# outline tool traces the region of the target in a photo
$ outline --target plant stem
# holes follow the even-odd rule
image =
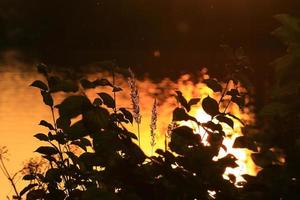
[[[21,197],[20,197],[15,184],[13,178],[11,178],[10,174],[7,169],[3,161],[2,157],[0,157],[1,166],[1,170],[2,170],[4,174],[7,178],[11,184],[15,193],[16,196],[18,200],[21,200]]]
[[[167,150],[167,133],[165,133],[165,139],[164,144],[165,142],[164,146],[165,144],[165,153]]]
[[[229,84],[230,80],[227,81],[227,82],[224,90],[219,101],[219,106],[222,101],[228,89]]]
[[[55,133],[58,134],[57,128],[58,129],[55,117],[54,109],[52,106],[51,109],[52,118],[55,130]],[[61,150],[61,148],[59,142],[58,144],[60,152]]]
[[[113,85],[113,100],[114,98],[115,105],[113,111],[114,109],[114,113],[117,113],[117,103],[116,99],[115,84],[115,73],[113,69],[112,71]]]
[[[223,112],[225,115],[225,113],[229,106],[232,101],[231,102],[231,98],[230,100],[226,106]]]
[[[140,136],[140,123],[137,123],[138,133],[138,137],[139,147],[141,147]]]

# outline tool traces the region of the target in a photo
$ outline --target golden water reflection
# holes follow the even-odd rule
[[[45,129],[37,125],[41,119],[51,120],[49,109],[43,104],[38,90],[28,87],[34,80],[43,78],[38,74],[32,71],[28,72],[22,71],[16,67],[0,66],[0,89],[1,93],[0,98],[0,133],[1,135],[0,146],[7,146],[10,152],[8,166],[11,172],[15,172],[21,169],[25,161],[34,156],[33,152],[40,144],[37,140],[33,138],[33,135],[39,132],[45,132]],[[177,105],[176,99],[172,96],[176,90],[181,90],[187,99],[194,97],[204,97],[208,95],[214,96],[211,90],[201,83],[193,83],[190,79],[190,75],[183,75],[177,82],[173,82],[167,78],[156,84],[148,78],[138,82],[140,96],[142,120],[141,127],[141,145],[147,154],[151,154],[150,135],[150,124],[152,103],[154,98],[158,98],[158,116],[156,148],[164,148],[164,135],[172,118],[172,111]],[[227,138],[225,142],[229,152],[239,157],[238,163],[241,168],[235,169],[227,169],[228,173],[240,174],[247,173],[254,175],[257,170],[253,162],[249,159],[251,152],[244,150],[231,148],[234,139],[241,134],[241,127],[239,124],[233,131],[232,138]],[[121,76],[117,80],[117,84],[125,90],[117,94],[117,104],[127,108],[131,108],[131,101],[129,97],[129,89],[125,80]],[[13,195],[8,183],[1,173],[0,178],[1,182],[0,193],[0,199],[5,199],[5,195]],[[206,114],[200,108],[200,104],[191,109],[191,114],[197,117],[198,120],[205,121]],[[249,113],[243,113],[236,108],[232,107],[236,114],[242,118],[248,120],[254,117]],[[99,89],[87,91],[88,96],[92,99],[96,97],[96,93],[104,88],[97,88]],[[91,74],[87,76],[92,80],[100,77],[100,74]],[[133,126],[129,125],[129,129],[136,132],[136,123]],[[56,104],[62,99],[61,95],[56,95]],[[203,77],[208,76],[200,72],[198,77]],[[225,152],[220,152],[221,157]],[[18,183],[20,188],[23,183]]]

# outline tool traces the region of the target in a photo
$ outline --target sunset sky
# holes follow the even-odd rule
[[[142,90],[141,97],[144,101],[142,106],[145,121],[141,128],[148,134],[151,108],[154,97],[159,97],[159,107],[163,121],[159,126],[160,130],[165,130],[171,118],[172,109],[175,104],[174,91],[178,89],[183,90],[185,95],[189,98],[211,94],[211,90],[207,88],[202,91],[204,87],[197,78],[203,68],[208,68],[208,74],[214,77],[223,77],[224,57],[221,45],[228,45],[235,49],[242,47],[255,72],[248,74],[254,85],[254,95],[256,108],[260,107],[265,100],[265,89],[273,78],[269,64],[277,57],[285,52],[285,47],[270,33],[278,26],[278,22],[274,19],[274,15],[284,13],[299,16],[300,0],[156,0],[54,0],[50,1],[32,0],[0,0],[0,131],[1,137],[0,146],[7,146],[9,150],[8,166],[12,173],[18,171],[28,159],[36,155],[32,153],[39,144],[32,136],[37,133],[45,130],[37,125],[41,119],[51,119],[50,114],[43,104],[39,92],[28,86],[35,80],[43,77],[35,72],[35,64],[41,62],[51,66],[58,71],[65,68],[74,70],[80,76],[86,75],[94,80],[98,74],[90,74],[92,66],[102,61],[113,61],[123,68],[131,67],[135,72]],[[254,174],[258,169],[251,161],[247,160],[250,152],[242,152],[244,168]],[[0,173],[0,200],[4,199],[6,194],[12,194],[8,184]],[[130,106],[128,87],[119,101]],[[253,113],[237,111],[238,115],[245,119],[254,120]],[[241,125],[231,132],[238,135],[241,133]],[[120,84],[126,88],[127,81],[122,76]],[[196,108],[192,112],[199,117],[200,109]],[[146,148],[149,154],[149,141],[145,140]],[[163,92],[164,98],[158,96]],[[63,97],[58,95],[58,100]],[[159,145],[163,146],[162,140]]]

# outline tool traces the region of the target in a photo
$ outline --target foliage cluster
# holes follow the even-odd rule
[[[229,180],[225,180],[222,176],[225,171],[226,167],[236,167],[236,158],[230,154],[216,161],[212,159],[218,155],[220,148],[227,149],[222,143],[225,136],[221,123],[225,123],[233,128],[234,124],[233,118],[239,119],[226,111],[230,103],[235,103],[242,107],[244,103],[243,97],[236,88],[229,90],[228,85],[223,89],[219,83],[213,79],[204,80],[206,84],[214,91],[222,94],[218,101],[208,96],[201,101],[200,98],[193,98],[187,101],[179,90],[176,94],[179,105],[173,112],[173,123],[191,120],[207,132],[209,145],[204,145],[203,138],[187,126],[178,126],[172,130],[170,142],[165,150],[158,149],[154,156],[146,156],[137,144],[139,138],[133,133],[127,130],[125,124],[133,122],[134,118],[130,111],[116,104],[116,92],[122,91],[122,89],[104,78],[91,81],[84,78],[78,82],[63,79],[52,74],[48,67],[42,64],[37,67],[39,72],[44,75],[46,82],[39,80],[35,81],[30,85],[39,89],[43,98],[43,102],[50,108],[53,118],[53,123],[42,120],[40,124],[49,130],[48,134],[39,133],[34,136],[46,144],[39,147],[36,151],[49,162],[49,166],[44,173],[38,173],[33,171],[22,178],[29,181],[29,185],[22,190],[17,196],[20,200],[25,194],[27,199],[163,199],[210,199],[214,197],[220,199],[233,199],[237,197],[238,190]],[[200,123],[188,113],[193,105],[197,105],[200,101],[205,112],[211,116],[211,120],[205,123]],[[98,93],[99,97],[91,101],[86,95],[85,91],[96,87],[108,87],[112,88],[112,94],[102,92]],[[55,105],[53,95],[58,92],[70,93],[60,104]],[[58,118],[54,117],[56,108],[59,114]],[[216,192],[212,197],[211,192]]]
[[[288,47],[286,55],[275,60],[272,64],[274,68],[275,80],[269,93],[268,101],[264,107],[259,113],[256,127],[248,127],[244,132],[245,135],[243,140],[260,150],[252,156],[257,165],[263,168],[256,177],[247,177],[248,183],[245,188],[246,194],[249,198],[262,199],[300,199],[300,131],[299,121],[300,105],[300,75],[300,20],[288,15],[278,15],[274,17],[282,24],[272,34],[281,39],[284,44]]]

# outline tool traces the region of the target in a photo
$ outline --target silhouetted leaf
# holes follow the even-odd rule
[[[233,174],[228,174],[229,180],[233,183],[237,182],[236,181],[236,176]]]
[[[99,159],[99,157],[94,153],[89,152],[85,152],[83,153],[79,156],[78,161],[83,163],[86,167],[90,167],[99,165],[103,164],[101,159]]]
[[[90,146],[91,146],[91,144],[90,140],[89,140],[85,138],[80,138],[80,140],[73,141],[70,143],[78,146],[84,150],[85,151],[87,151],[87,147]]]
[[[30,174],[23,176],[23,180],[34,180],[36,177],[34,175]]]
[[[128,144],[127,148],[124,149],[124,153],[127,154],[128,157],[129,155],[130,161],[131,162],[135,164],[141,164],[145,161],[146,157],[146,156],[139,146],[136,144],[131,142],[129,143]]]
[[[223,131],[218,132],[220,133],[215,133],[208,131],[207,130],[208,135],[207,140],[213,148],[214,150],[215,148],[215,157],[218,154],[219,150],[222,146],[223,145],[224,135],[225,135]]]
[[[56,76],[52,76],[50,77],[49,78],[49,83],[50,91],[51,93],[60,92],[77,92],[79,88],[76,82],[72,80],[62,80],[60,77]]]
[[[219,106],[216,100],[215,100],[209,96],[207,96],[204,100],[203,98],[202,104],[203,110],[208,114],[212,116],[212,117],[218,114],[219,114]]]
[[[237,120],[243,125],[245,125],[245,124],[241,119],[234,115],[230,113],[227,113],[225,114]]]
[[[47,77],[49,70],[50,72],[49,67],[42,63],[41,63],[37,65],[37,71]]]
[[[92,106],[88,98],[84,96],[72,96],[68,97],[60,104],[56,106],[59,110],[59,113],[61,117],[64,117],[70,119],[75,117],[83,113],[83,111],[87,110]]]
[[[127,120],[129,120],[132,125],[133,122],[133,115],[130,113],[132,112],[130,112],[124,108],[119,108],[119,109],[123,114]]]
[[[186,121],[191,120],[196,122],[197,123],[198,123],[196,119],[196,118],[193,117],[187,114],[185,110],[182,108],[176,108],[173,112],[173,121]]]
[[[238,167],[237,163],[235,162],[237,161],[236,157],[235,157],[231,154],[229,154],[224,157],[218,160],[218,162],[220,165],[221,166],[234,168]]]
[[[236,138],[234,144],[233,143],[233,148],[247,148],[253,151],[257,151],[257,148],[254,142],[251,138],[248,138],[244,136],[239,136],[241,137]]]
[[[44,120],[41,120],[39,124],[39,125],[47,127],[49,130],[55,130],[52,124],[51,124]]]
[[[50,182],[54,181],[58,183],[62,181],[62,180],[60,176],[61,173],[60,169],[56,168],[51,168],[49,169],[48,169],[45,175],[45,181]]]
[[[27,192],[39,184],[34,183],[36,184],[30,184],[23,189],[21,190],[20,195],[21,197]]]
[[[201,140],[201,139],[200,135],[198,135],[194,134],[192,129],[186,126],[181,126],[183,127],[179,127],[173,130],[171,136],[171,141],[169,145],[171,150],[179,154],[184,154],[185,151],[192,145],[199,145]]]
[[[56,135],[53,136],[54,139],[60,144],[66,144],[67,141],[65,139],[65,134],[63,132],[59,131],[58,131]]]
[[[219,115],[216,117],[218,121],[225,123],[231,127],[233,129],[234,128],[234,124],[233,120],[223,115]]]
[[[29,200],[35,200],[44,199],[44,197],[46,193],[43,189],[39,189],[35,190],[32,190],[27,193],[26,199]]]
[[[106,79],[98,79],[96,80],[92,83],[96,86],[109,86],[113,87],[113,85]]]
[[[89,133],[89,132],[85,126],[83,121],[81,120],[75,123],[71,126],[65,130],[65,134],[66,134],[68,139],[73,140],[75,140],[83,137],[88,135]]]
[[[202,126],[210,129],[214,132],[215,131],[221,132],[223,129],[221,125],[219,124],[217,124],[212,121],[209,121],[205,123],[202,123]]]
[[[94,132],[100,131],[103,128],[107,127],[110,117],[109,113],[106,109],[102,108],[95,108],[87,112],[83,113],[83,122],[85,126],[89,131]]]
[[[114,86],[112,91],[115,92],[123,91],[122,90],[122,88],[117,86]]]
[[[84,144],[86,146],[92,146],[91,141],[89,139],[85,138],[81,138],[80,140],[82,144]]]
[[[129,131],[126,131],[123,133],[133,139],[137,140],[138,139],[136,135],[133,133]]]
[[[56,158],[53,156],[47,155],[43,155],[42,157],[47,160],[51,163],[52,162],[57,162]]]
[[[39,153],[41,154],[48,155],[54,155],[58,153],[57,149],[53,148],[55,147],[46,146],[42,146],[40,147],[36,150],[34,151]]]
[[[102,101],[100,98],[95,98],[93,104],[95,107],[100,107],[98,106],[102,105],[103,102]]]
[[[79,140],[75,140],[77,141],[72,141],[71,144],[74,145],[78,146],[79,147],[85,151],[87,151],[87,150],[86,146],[82,144]]]
[[[242,174],[244,175],[240,175],[248,182],[250,182],[255,179],[255,176],[253,176],[246,174]]]
[[[94,83],[86,79],[82,79],[81,81],[80,79],[80,82],[82,86],[84,89],[88,89],[95,88],[96,87]]]
[[[71,120],[68,118],[60,116],[56,121],[57,127],[64,130],[65,128],[66,130],[69,126],[70,128]]]
[[[72,152],[66,152],[66,153],[71,160],[72,160],[73,164],[78,164],[79,163],[79,159],[78,156],[77,156]]]
[[[183,96],[181,91],[176,91],[177,96],[176,97],[177,100],[189,113],[190,109],[190,108],[187,101],[184,96]]]
[[[37,80],[33,82],[30,86],[38,88],[44,91],[47,91],[48,90],[48,86],[46,84],[39,80]]]
[[[50,93],[45,91],[41,91],[41,94],[43,98],[43,102],[47,105],[51,107],[52,107],[54,102],[53,103],[53,99]]]
[[[199,98],[194,98],[190,99],[188,103],[189,107],[190,107],[199,103],[201,99]]]
[[[129,123],[129,119],[128,121],[122,113],[114,113],[112,114],[111,115],[111,120],[112,118],[114,122],[115,121]]]
[[[216,80],[212,79],[207,79],[203,81],[205,84],[215,92],[222,92],[222,87]]]
[[[106,79],[96,79],[96,80],[92,82],[86,79],[82,79],[81,81],[80,79],[80,82],[83,88],[86,89],[90,89],[95,88],[99,86],[108,86],[113,87],[113,85]],[[117,90],[117,86],[116,89],[114,90]]]
[[[163,156],[165,152],[161,149],[157,149],[155,152],[158,154]]]
[[[41,141],[48,141],[48,136],[42,133],[39,133],[33,136],[35,137]]]
[[[98,93],[98,94],[101,98],[104,104],[109,108],[115,108],[115,103],[114,99],[108,94],[103,92],[102,93]]]
[[[245,101],[243,97],[241,97],[233,96],[231,99],[231,101],[235,103],[241,108],[243,108],[245,104]]]

